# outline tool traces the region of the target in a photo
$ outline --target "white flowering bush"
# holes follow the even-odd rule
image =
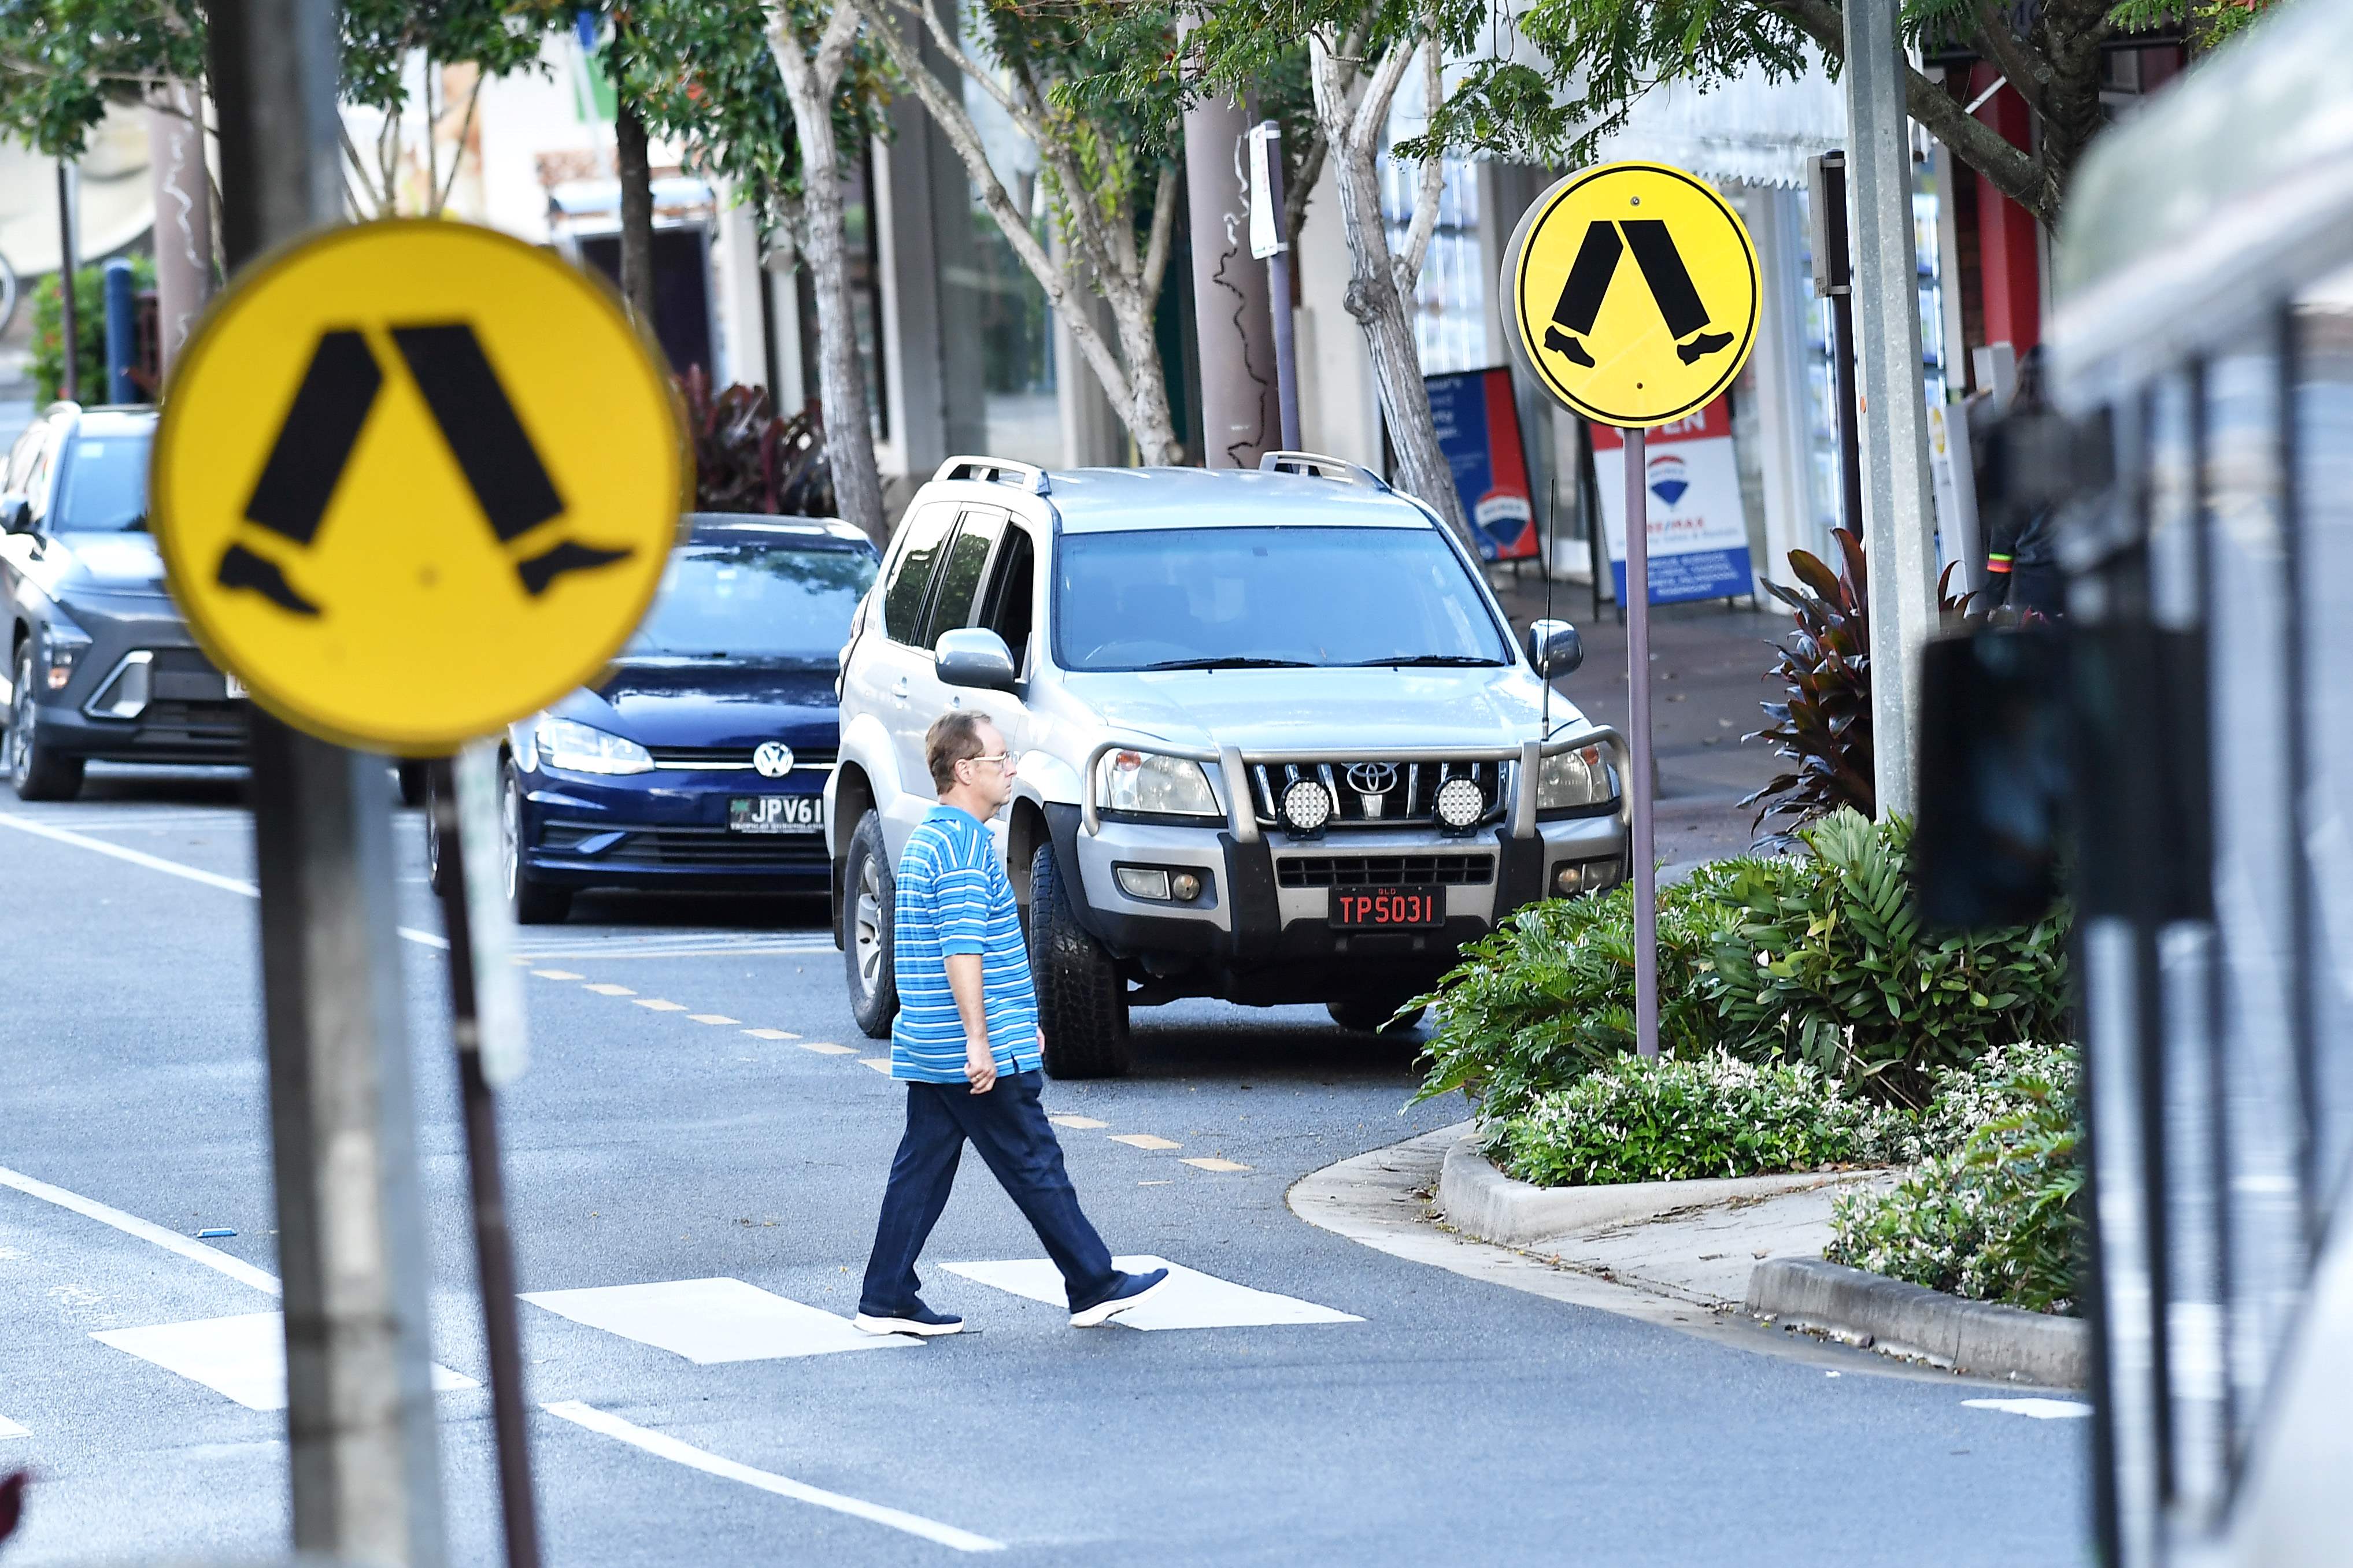
[[[1850,1095],[1814,1068],[1798,1063],[1751,1064],[1719,1050],[1683,1059],[1619,1056],[1567,1087],[1540,1093],[1520,1113],[1490,1121],[1482,1129],[1482,1147],[1497,1165],[1517,1179],[1546,1186],[1603,1184],[1704,1177],[1732,1177],[1842,1166],[1896,1163],[1918,1158],[1923,1148],[1912,1116]]]
[[[2077,1116],[2078,1061],[2071,1047],[2013,1046],[1990,1052],[1971,1068],[1938,1074],[1938,1094],[1921,1121],[1918,1135],[1928,1156],[1892,1193],[1851,1194],[1836,1202],[1829,1260],[1967,1297],[2060,1314],[2075,1310],[2075,1266],[2083,1234]]]

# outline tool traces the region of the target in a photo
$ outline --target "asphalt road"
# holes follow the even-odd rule
[[[1304,1224],[1284,1207],[1285,1188],[1311,1170],[1460,1119],[1459,1103],[1406,1110],[1413,1046],[1341,1034],[1313,1009],[1253,1012],[1199,1004],[1140,1015],[1138,1073],[1117,1084],[1049,1084],[1049,1110],[1101,1122],[1062,1133],[1081,1195],[1116,1254],[1150,1254],[1324,1312],[1245,1297],[1233,1315],[1324,1320],[1161,1331],[1070,1330],[1060,1310],[943,1266],[1039,1258],[1040,1247],[974,1160],[927,1254],[926,1297],[977,1331],[934,1343],[731,1361],[712,1359],[749,1310],[770,1349],[828,1344],[839,1328],[775,1300],[847,1318],[899,1123],[901,1091],[865,1064],[820,908],[786,901],[585,900],[572,925],[527,931],[533,1066],[504,1104],[522,1284],[533,1294],[725,1279],[743,1285],[617,1291],[522,1308],[532,1401],[535,1460],[551,1563],[947,1563],[984,1540],[1017,1563],[2057,1563],[2084,1561],[2085,1425],[1964,1407],[1979,1387],[1751,1352],[1397,1260]],[[178,1233],[232,1226],[219,1251],[274,1273],[252,899],[92,847],[104,844],[234,882],[251,878],[250,841],[232,779],[111,776],[74,805],[0,807],[0,1168]],[[175,1342],[234,1389],[236,1324],[275,1305],[262,1289],[52,1199],[0,1184],[0,1466],[37,1469],[26,1534],[0,1553],[6,1568],[165,1552],[256,1557],[283,1546],[288,1515],[281,1417],[159,1363]],[[437,952],[406,942],[438,1362],[485,1379]],[[453,1563],[497,1561],[489,1396],[478,1386],[438,1394]],[[404,922],[436,931],[415,814],[400,816]],[[177,1338],[119,1332],[192,1322]]]

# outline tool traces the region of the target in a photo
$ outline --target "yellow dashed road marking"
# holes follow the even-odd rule
[[[631,988],[607,983],[588,984],[586,989],[596,994],[611,996],[630,996],[636,994]]]
[[[1075,1114],[1058,1114],[1048,1117],[1050,1122],[1061,1127],[1077,1130],[1099,1130],[1108,1125],[1104,1121]]]
[[[579,973],[555,969],[533,969],[531,973],[538,977],[554,981],[576,981],[584,978]]]
[[[723,1015],[712,1014],[691,1014],[689,1018],[701,1024],[714,1026],[736,1025],[740,1021]]]
[[[852,1047],[830,1042],[798,1040],[796,1036],[796,1040],[800,1048],[822,1055],[835,1056],[854,1054]],[[888,1058],[876,1058],[882,1062],[885,1071],[888,1067]]]
[[[1139,1149],[1155,1151],[1174,1149],[1181,1146],[1180,1142],[1148,1134],[1125,1134],[1122,1135],[1112,1135],[1110,1141],[1116,1142]]]
[[[770,1040],[797,1040],[801,1038],[798,1035],[786,1031],[764,1027],[744,1028],[744,1033],[754,1037]]]
[[[860,1064],[886,1076],[890,1074],[892,1063],[890,1058],[860,1058]]]
[[[1185,1158],[1180,1163],[1207,1171],[1222,1173],[1243,1172],[1250,1171],[1251,1167],[1220,1158]]]
[[[682,1012],[686,1010],[685,1005],[663,999],[638,998],[635,1005],[659,1012]]]

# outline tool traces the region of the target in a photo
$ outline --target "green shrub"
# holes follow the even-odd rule
[[[1718,1050],[1689,1060],[1622,1057],[1564,1089],[1540,1094],[1524,1113],[1485,1124],[1482,1147],[1507,1174],[1546,1187],[1708,1177],[1734,1177],[1842,1165],[1888,1163],[1917,1158],[1920,1142],[1912,1118],[1901,1111],[1845,1096],[1817,1069],[1799,1064],[1749,1065]]]
[[[1746,1061],[1801,1061],[1855,1093],[1916,1109],[1927,1100],[1933,1073],[2018,1040],[2065,1037],[2065,910],[2035,925],[1993,933],[1924,934],[1909,909],[1906,863],[1910,825],[1899,819],[1876,828],[1853,812],[1841,812],[1802,831],[1803,857],[1714,862],[1659,896],[1661,1055],[1690,1058],[1720,1049]],[[1539,903],[1511,917],[1491,936],[1464,949],[1461,962],[1424,998],[1438,1013],[1420,1100],[1465,1089],[1488,1119],[1508,1119],[1633,1047],[1631,892],[1624,887],[1597,898]]]
[[[2083,1240],[2077,1119],[2078,1064],[2072,1047],[2015,1047],[1989,1052],[1972,1070],[1940,1073],[1937,1098],[1921,1121],[1922,1142],[1932,1153],[1891,1193],[1850,1194],[1834,1205],[1834,1239],[1825,1255],[1831,1260],[1972,1299],[2003,1302],[2039,1311],[2070,1313],[2074,1310],[2076,1258]]]
[[[1770,1049],[1894,1103],[1925,1105],[1936,1070],[1968,1064],[2000,1044],[2066,1037],[2065,913],[2061,908],[2035,925],[1989,933],[1926,933],[1912,909],[1908,874],[1909,819],[1875,826],[1852,810],[1841,810],[1803,830],[1808,875],[1764,877],[1745,869],[1733,877],[1728,893],[1740,910],[1717,941],[1705,988],[1715,1004],[1725,1042],[1745,1056]]]

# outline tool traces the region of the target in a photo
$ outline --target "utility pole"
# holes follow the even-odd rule
[[[1905,59],[1896,26],[1899,0],[1848,0],[1844,7],[1845,85],[1849,114],[1858,351],[1862,410],[1863,510],[1870,599],[1874,784],[1879,816],[1912,812],[1916,800],[1913,766],[1921,647],[1936,628],[1934,512],[1922,363],[1908,124],[1904,106]]]
[[[1815,295],[1831,300],[1835,337],[1831,348],[1833,369],[1842,485],[1842,521],[1861,539],[1865,528],[1860,450],[1860,395],[1856,378],[1856,346],[1845,153],[1833,149],[1809,161],[1810,248]]]
[[[78,309],[74,286],[79,247],[75,206],[75,170],[71,163],[60,157],[57,165],[57,191],[60,251],[59,287],[62,367],[58,395],[67,402],[80,402]]]
[[[1275,360],[1282,449],[1296,450],[1302,447],[1293,314],[1292,255],[1285,217],[1287,211],[1283,154],[1280,122],[1268,119],[1250,131],[1251,205],[1251,251],[1265,262]]]
[[[1251,194],[1245,161],[1250,125],[1242,105],[1230,100],[1205,99],[1185,111],[1184,125],[1192,282],[1203,406],[1204,462],[1208,468],[1255,468],[1261,454],[1282,446],[1274,342],[1264,262],[1252,255],[1249,238]]]
[[[295,1550],[357,1563],[438,1568],[446,1562],[426,1315],[426,1272],[394,891],[385,763],[316,741],[256,711],[250,743],[271,1124],[287,1354],[289,1436]],[[344,216],[337,104],[338,24],[333,0],[214,0],[207,7],[224,199],[222,248],[233,271],[269,249]]]

